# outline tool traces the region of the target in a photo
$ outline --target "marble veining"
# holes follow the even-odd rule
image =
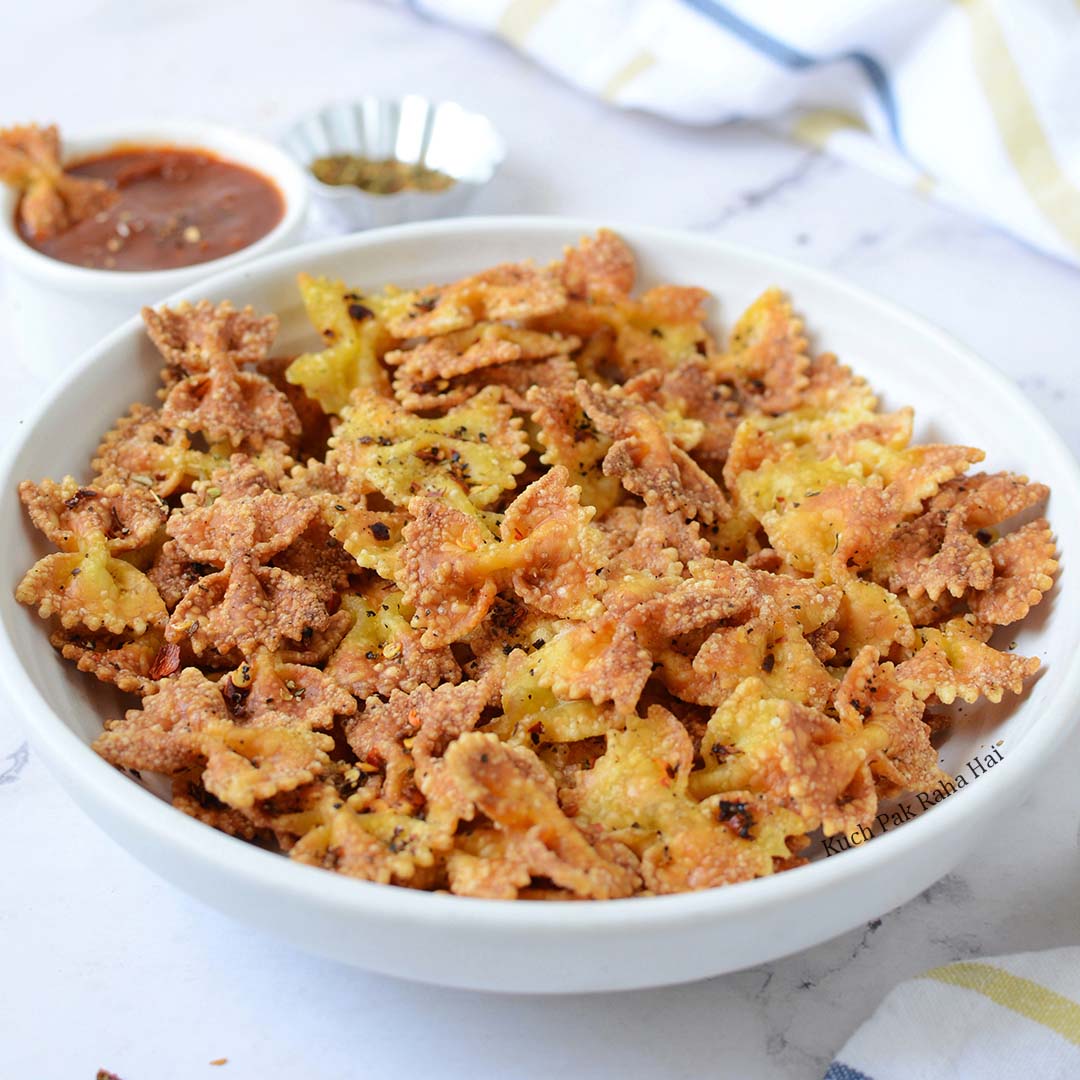
[[[1021,806],[1004,806],[984,845],[953,872],[904,906],[815,949],[761,967],[691,986],[581,998],[494,997],[405,984],[300,954],[203,907],[155,878],[86,820],[36,759],[17,720],[0,709],[0,813],[5,839],[0,911],[5,996],[0,1035],[9,1074],[64,1080],[106,1067],[129,1080],[219,1075],[228,1080],[298,1075],[375,1075],[410,1070],[450,1078],[581,1076],[635,1078],[723,1076],[786,1080],[819,1078],[836,1050],[896,982],[935,965],[969,957],[1077,943],[1080,938],[1080,815],[1074,795],[1075,736]],[[122,0],[59,0],[50,6],[20,5],[4,16],[19,48],[7,53],[0,75],[1,122],[56,118],[71,130],[152,114],[217,119],[273,134],[300,110],[350,94],[416,92],[488,111],[510,142],[508,166],[476,206],[476,213],[559,213],[688,228],[825,267],[922,313],[955,334],[1016,381],[1075,450],[1080,447],[1075,351],[1080,273],[1030,250],[985,223],[746,124],[689,130],[590,101],[510,54],[509,50],[362,0],[267,0],[258,6],[155,0],[133,7]],[[6,439],[13,435],[44,388],[29,358],[15,357],[5,315],[0,317],[0,357],[10,373],[0,405]]]

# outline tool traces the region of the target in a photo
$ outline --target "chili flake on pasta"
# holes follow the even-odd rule
[[[828,354],[815,354],[802,320],[779,290],[767,289],[722,341],[708,328],[704,290],[664,284],[635,295],[636,259],[620,237],[603,230],[548,267],[506,263],[450,284],[373,290],[304,274],[298,284],[320,344],[293,358],[273,354],[277,317],[210,302],[144,311],[149,336],[164,360],[158,406],[136,403],[102,439],[88,480],[44,478],[18,488],[31,522],[55,548],[26,573],[15,595],[54,623],[50,639],[64,658],[130,697],[127,709],[107,721],[94,749],[118,768],[164,774],[182,813],[311,865],[372,882],[501,899],[607,899],[717,887],[798,867],[811,840],[873,823],[880,800],[932,789],[944,780],[936,746],[952,704],[1021,693],[1039,661],[994,647],[993,632],[1021,621],[1052,587],[1057,564],[1043,485],[1006,473],[970,472],[984,456],[976,447],[912,444],[912,410],[882,412],[868,384]]]

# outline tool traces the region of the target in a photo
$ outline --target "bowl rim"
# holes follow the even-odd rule
[[[434,110],[447,107],[457,110],[461,115],[481,121],[487,128],[491,141],[493,152],[486,156],[488,167],[487,175],[481,180],[464,179],[454,176],[455,185],[480,190],[492,181],[505,161],[507,153],[507,144],[501,132],[488,115],[466,107],[452,99],[434,99],[418,94],[407,94],[396,96],[369,94],[356,98],[335,100],[297,115],[280,134],[278,143],[289,157],[303,172],[309,186],[323,198],[338,200],[376,200],[381,203],[396,202],[409,199],[436,200],[446,195],[447,191],[419,191],[407,189],[389,193],[374,193],[349,185],[331,185],[320,180],[312,171],[309,162],[303,162],[291,146],[291,140],[309,122],[344,108],[351,109],[366,102],[400,105],[407,101],[416,101]]]
[[[247,883],[313,906],[359,917],[367,911],[402,924],[453,925],[499,932],[621,933],[629,929],[692,925],[702,919],[737,918],[741,912],[793,905],[815,893],[876,872],[887,872],[890,862],[917,847],[935,832],[970,830],[1033,777],[1060,739],[1080,720],[1071,707],[1080,697],[1080,665],[1070,665],[1058,690],[1001,765],[956,797],[859,847],[780,874],[696,892],[585,903],[544,904],[454,896],[350,879],[303,865],[207,827],[131,781],[95,754],[46,702],[17,656],[6,620],[0,612],[0,676],[13,704],[24,718],[28,737],[59,778],[119,818],[138,818],[141,831],[199,863],[211,864],[222,877],[243,877]],[[389,241],[461,234],[534,234],[540,243],[553,232],[582,235],[609,227],[634,242],[700,244],[741,260],[753,261],[782,280],[785,273],[815,282],[930,339],[953,356],[962,377],[975,376],[1009,396],[1030,427],[1039,430],[1067,481],[1068,496],[1080,503],[1080,466],[1063,440],[1013,382],[933,323],[836,275],[787,258],[679,230],[575,218],[510,216],[428,221],[337,237],[280,251],[238,269],[203,279],[162,302],[222,295],[243,279],[271,277],[290,266]],[[136,315],[86,352],[51,386],[0,459],[0,488],[13,491],[19,461],[51,407],[102,357],[141,332],[141,321]]]
[[[0,186],[0,258],[27,275],[69,292],[130,293],[146,289],[149,296],[177,290],[200,278],[225,272],[239,264],[267,254],[302,224],[311,198],[304,174],[293,158],[271,139],[220,124],[186,120],[110,125],[63,137],[62,154],[65,163],[129,144],[207,151],[260,174],[271,181],[282,197],[282,217],[270,231],[237,251],[198,264],[158,270],[123,271],[80,266],[52,258],[25,243],[15,226],[16,192]]]

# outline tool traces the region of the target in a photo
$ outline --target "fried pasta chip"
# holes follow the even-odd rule
[[[420,373],[404,362],[394,374],[394,393],[405,408],[411,411],[444,410],[464,403],[487,386],[499,386],[503,398],[516,412],[528,413],[527,393],[534,387],[572,389],[578,377],[578,368],[565,354],[579,344],[576,338],[563,338],[558,335],[546,335],[499,326],[504,333],[522,337],[529,334],[536,339],[535,356],[529,357],[520,347],[499,339],[487,354],[491,356],[490,364],[476,364],[467,373],[448,376]],[[484,343],[478,342],[467,353]],[[432,339],[437,343],[445,339]]]
[[[790,304],[777,289],[769,289],[743,314],[732,332],[728,353],[719,362],[719,371],[734,378],[742,395],[750,405],[764,413],[773,414],[786,412],[797,407],[809,385],[810,358],[802,321],[795,316]]]
[[[328,766],[333,739],[305,728],[240,725],[231,720],[225,698],[219,688],[191,667],[177,678],[163,683],[157,693],[145,699],[143,710],[130,710],[123,721],[110,722],[93,747],[105,759],[123,768],[171,774],[201,766],[203,787],[225,805],[242,810],[280,793],[290,791],[312,780]]]
[[[18,493],[48,552],[24,577],[15,595],[50,620],[53,646],[81,670],[143,702],[107,724],[94,748],[117,768],[162,774],[177,809],[206,824],[318,868],[369,882],[485,898],[562,901],[664,894],[722,886],[799,867],[814,840],[870,827],[884,799],[943,790],[938,748],[970,712],[952,705],[1022,693],[1040,663],[993,646],[994,629],[1019,624],[1052,588],[1058,557],[1048,520],[1034,516],[1049,491],[1013,473],[970,473],[983,454],[972,447],[913,443],[913,410],[882,411],[869,385],[829,353],[813,354],[801,319],[777,289],[762,294],[720,348],[706,324],[707,292],[663,283],[635,296],[635,257],[621,238],[602,230],[547,267],[515,262],[425,288],[360,289],[302,274],[301,295],[324,346],[293,359],[269,356],[277,319],[207,301],[144,311],[148,334],[165,360],[158,408],[136,404],[101,441],[90,478],[23,482]]]
[[[363,386],[384,393],[388,387],[388,377],[379,360],[393,341],[384,323],[385,301],[382,297],[364,296],[338,282],[301,273],[298,283],[309,318],[325,343],[323,351],[303,353],[293,361],[286,373],[288,382],[301,387],[329,413],[340,413],[348,403],[353,390]]]
[[[665,413],[701,423],[702,431],[691,452],[695,460],[714,476],[722,470],[742,412],[741,407],[729,385],[723,382],[704,359],[699,358],[686,361],[670,371],[650,369],[625,383],[626,391],[661,408]]]
[[[505,742],[533,747],[542,743],[569,744],[605,735],[609,730],[618,729],[621,722],[613,707],[597,705],[587,700],[562,700],[540,682],[534,659],[520,649],[511,652],[507,660],[501,693],[503,716],[490,730],[496,730]]]
[[[251,556],[228,561],[222,570],[197,581],[173,611],[166,628],[166,639],[174,643],[187,642],[198,656],[212,649],[221,653],[236,650],[249,655],[262,646],[277,651],[289,641],[298,642],[308,633],[326,629],[332,616],[319,594],[302,578],[273,566],[262,566]]]
[[[161,498],[166,498],[181,490],[187,490],[196,479],[205,479],[227,462],[228,456],[193,449],[188,436],[182,429],[163,424],[160,412],[137,403],[103,439],[91,464],[103,482],[115,480],[144,487]]]
[[[577,247],[567,247],[559,271],[567,293],[574,298],[602,302],[613,302],[627,299],[634,287],[636,275],[636,262],[632,252],[623,240],[610,230],[600,229],[595,237],[584,237]]]
[[[714,706],[723,703],[744,678],[755,677],[763,681],[772,695],[821,707],[830,700],[836,683],[822,661],[815,636],[838,604],[835,587],[814,587],[787,595],[762,593],[754,583],[748,583],[752,597],[737,617],[711,631],[700,643],[691,638],[689,651],[675,646],[662,653],[661,678],[670,690],[685,701]]]
[[[409,516],[405,511],[369,510],[364,506],[351,508],[336,502],[333,507],[336,519],[331,533],[360,567],[373,570],[383,579],[393,580],[399,572],[400,556],[404,541],[402,535]]]
[[[395,690],[410,692],[422,684],[432,687],[457,683],[461,677],[460,667],[449,647],[430,649],[421,646],[421,632],[411,626],[412,611],[405,603],[401,592],[389,582],[377,580],[357,593],[342,597],[342,608],[353,617],[352,627],[328,659],[325,671],[334,681],[362,700],[376,694],[388,696]]]
[[[185,376],[208,373],[213,358],[225,357],[235,365],[257,364],[266,359],[278,329],[278,320],[275,315],[259,316],[250,306],[238,311],[228,300],[216,305],[204,300],[193,305],[185,302],[173,307],[143,308],[142,315],[148,335],[167,362],[169,368],[162,377],[168,386]]]
[[[1023,689],[1024,680],[1034,675],[1041,665],[1037,657],[1027,658],[997,651],[986,643],[977,623],[960,616],[950,620],[939,629],[925,627],[917,630],[921,643],[914,656],[897,666],[897,677],[901,684],[910,689],[919,700],[926,701],[932,696],[947,706],[958,698],[972,704],[981,696],[994,703],[1000,702],[1006,690],[1019,694]]]
[[[654,705],[645,717],[631,716],[624,731],[608,733],[606,751],[590,769],[579,774],[574,789],[566,796],[578,820],[600,825],[639,856],[645,885],[657,894],[709,888],[773,873],[774,860],[790,856],[785,836],[800,834],[805,827],[795,814],[766,804],[764,799],[733,790],[721,800],[696,800],[688,791],[694,749],[685,728],[667,711]]]
[[[1043,596],[1053,585],[1053,575],[1058,565],[1055,557],[1056,549],[1048,522],[1044,519],[1037,519],[993,542],[987,550],[994,568],[994,575],[986,591],[969,593],[968,601],[971,612],[984,623],[995,625],[1007,625],[1024,619],[1032,608],[1041,602]]]
[[[575,484],[581,487],[581,501],[602,513],[617,504],[621,491],[620,477],[604,473],[603,463],[613,441],[601,433],[582,407],[572,385],[566,388],[538,386],[528,391],[527,400],[532,409],[531,418],[538,430],[538,437],[544,449],[539,461],[548,466],[565,468]]]
[[[59,483],[46,479],[38,485],[26,480],[19,485],[19,494],[33,523],[63,552],[78,551],[80,542],[95,534],[103,534],[110,554],[131,551],[150,545],[158,535],[168,515],[168,507],[149,489],[115,483],[85,487],[69,476]]]
[[[229,713],[233,719],[253,727],[296,727],[304,729],[330,729],[336,716],[350,716],[356,712],[356,700],[327,674],[315,667],[282,661],[279,656],[267,650],[258,650],[250,661],[245,661],[236,670],[225,676],[219,685]]]
[[[410,691],[393,690],[386,701],[376,697],[369,697],[362,712],[346,724],[346,734],[349,744],[361,762],[381,769],[384,777],[379,796],[391,806],[408,807],[421,800],[414,781],[422,783],[434,757],[441,756],[450,743],[477,725],[488,695],[488,688],[477,681],[457,685],[443,684],[435,690],[423,684]]]
[[[603,460],[604,475],[619,477],[625,490],[641,496],[647,505],[659,504],[669,512],[678,511],[707,522],[728,517],[730,509],[724,494],[714,480],[697,465],[689,455],[672,441],[661,414],[638,399],[587,385],[582,379],[577,386],[577,396],[585,412],[601,432],[613,440]]]
[[[343,421],[331,440],[331,460],[339,472],[375,490],[397,506],[407,506],[415,495],[441,494],[451,506],[467,513],[489,506],[505,491],[514,486],[514,478],[525,469],[522,459],[528,446],[517,420],[492,386],[438,418],[428,419],[414,416],[369,389],[357,390],[343,413]]]
[[[408,604],[415,609],[414,625],[426,628],[421,641],[428,649],[460,640],[477,626],[490,608],[501,583],[506,583],[529,605],[542,613],[569,618],[584,618],[600,609],[594,595],[602,585],[597,579],[603,547],[599,534],[589,526],[592,510],[579,504],[578,489],[568,485],[566,471],[557,467],[525,489],[508,508],[500,525],[500,537],[497,541],[485,526],[438,498],[419,497],[410,503],[411,520],[402,531],[404,542],[397,582]]]
[[[0,129],[0,182],[12,185],[20,192],[17,215],[20,227],[37,242],[48,239],[82,221],[108,209],[116,201],[117,193],[104,181],[68,175],[61,164],[61,146],[59,132],[54,124],[41,129],[37,124]]]
[[[256,495],[231,498],[222,494],[207,505],[190,508],[172,515],[167,530],[191,560],[222,566],[232,558],[247,557],[262,563],[285,550],[303,534],[318,513],[317,504],[292,494],[263,490]]]
[[[897,593],[903,591],[915,598],[925,595],[933,602],[947,592],[958,599],[970,590],[980,593],[990,588],[995,576],[995,563],[980,534],[1043,502],[1049,491],[1044,485],[1030,484],[1026,478],[1002,473],[992,475],[982,474],[949,480],[930,500],[926,512],[899,527],[874,560],[873,576]],[[1053,568],[1044,574],[1036,571],[1036,579],[1052,575]]]
[[[145,575],[129,563],[110,555],[106,535],[98,530],[81,538],[75,551],[44,556],[23,578],[15,592],[18,602],[35,607],[43,619],[57,614],[64,629],[81,627],[94,632],[103,629],[109,633],[120,634],[129,629],[140,635],[149,627],[163,625],[167,617],[165,606],[153,585]]]
[[[807,831],[821,827],[827,836],[849,831],[873,819],[877,804],[874,786],[869,774],[868,758],[879,741],[872,732],[849,733],[823,712],[788,700],[768,697],[761,679],[749,678],[743,681],[710,720],[701,746],[706,768],[690,776],[690,789],[700,798],[742,788],[763,793],[792,808],[806,823]]]
[[[472,328],[477,323],[507,321],[512,322],[549,315],[562,309],[566,304],[566,291],[554,272],[540,269],[527,262],[518,264],[503,264],[451,284],[408,291],[387,288],[381,313],[392,337],[403,341],[425,337],[437,337]]]
[[[626,573],[641,572],[660,578],[681,576],[689,564],[708,557],[710,552],[709,541],[701,535],[699,523],[678,513],[669,513],[654,505],[641,509],[629,506],[618,507],[597,524],[608,542],[609,556],[603,573],[611,581]]]
[[[385,357],[386,362],[413,378],[424,380],[447,380],[518,360],[539,360],[573,352],[582,344],[576,337],[542,333],[497,323],[482,323],[465,330],[429,339],[411,349],[390,351]]]
[[[888,782],[882,794],[891,795],[906,791],[931,791],[940,781],[948,779],[938,765],[938,754],[931,744],[931,729],[923,721],[924,703],[899,682],[894,664],[879,663],[877,649],[867,645],[855,657],[837,690],[836,707],[838,718],[855,734],[868,728],[876,734],[884,733],[878,755],[870,759],[870,766],[881,788],[881,779]]]
[[[157,680],[174,673],[179,663],[179,648],[165,643],[160,629],[151,629],[142,634],[130,636],[101,632],[93,633],[76,629],[60,629],[51,634],[50,641],[64,658],[74,662],[79,670],[93,675],[101,681],[115,686],[122,691],[141,696],[155,692]]]
[[[468,814],[481,813],[510,841],[506,856],[523,865],[531,877],[542,877],[580,897],[602,899],[629,895],[637,888],[638,877],[633,856],[623,846],[608,845],[610,853],[602,851],[560,808],[554,784],[530,751],[507,746],[492,735],[473,732],[453,741],[440,763],[444,783],[452,784],[459,799],[469,807]]]
[[[210,444],[226,444],[232,448],[244,448],[259,452],[274,444],[287,443],[299,437],[301,430],[300,421],[288,398],[263,375],[239,370],[235,362],[222,352],[210,358],[206,372],[185,376],[170,389],[160,412],[163,424],[191,433],[202,433]]]

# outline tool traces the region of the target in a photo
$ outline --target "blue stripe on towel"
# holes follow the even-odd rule
[[[852,61],[860,67],[873,87],[884,113],[894,141],[899,148],[903,146],[895,97],[885,69],[877,59],[862,51],[852,51],[822,58],[815,57],[791,46],[741,18],[716,0],[683,0],[684,3],[698,11],[760,53],[793,70],[804,70],[840,61]]]
[[[860,1071],[838,1061],[834,1061],[822,1080],[871,1080],[873,1079]]]

